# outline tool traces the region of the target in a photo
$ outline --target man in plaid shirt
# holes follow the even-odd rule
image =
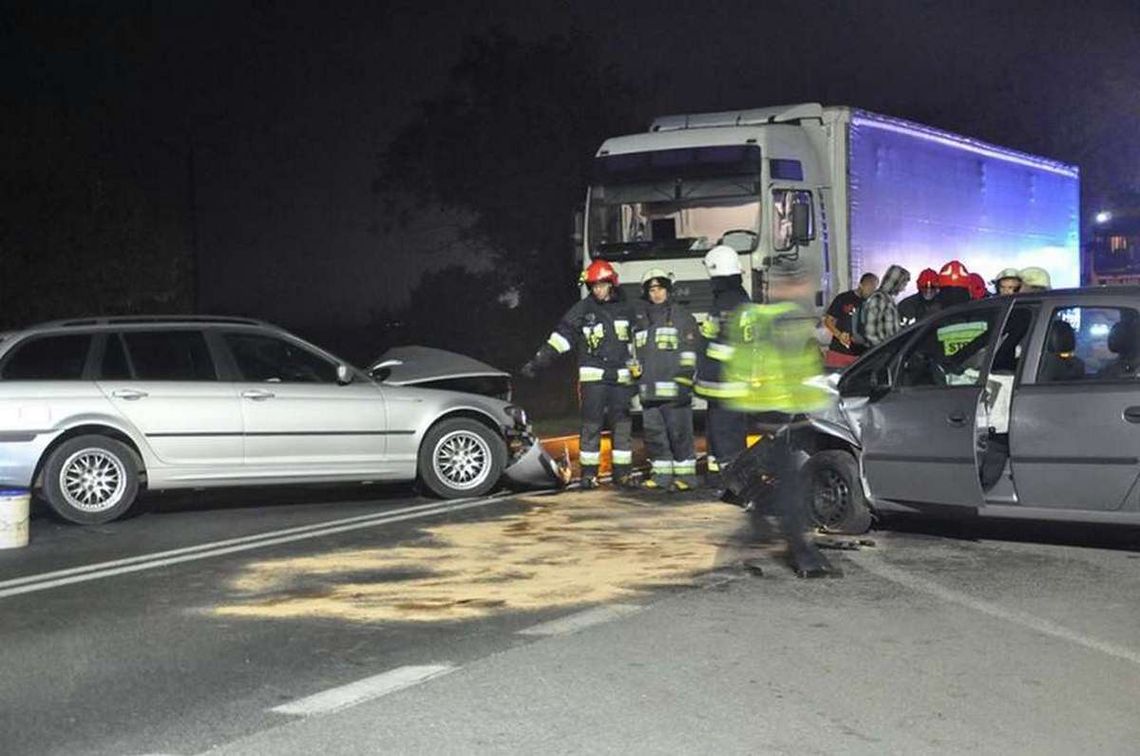
[[[868,297],[862,306],[863,337],[869,346],[875,346],[890,338],[900,330],[901,322],[895,297],[905,289],[910,280],[910,273],[899,265],[891,265],[882,277],[879,288]]]

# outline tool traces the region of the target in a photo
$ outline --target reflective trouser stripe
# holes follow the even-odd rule
[[[655,474],[670,474],[674,468],[674,464],[672,460],[652,460],[652,472]]]
[[[618,450],[614,449],[612,453],[613,457],[613,465],[628,465],[632,463],[632,450]]]
[[[618,371],[618,383],[625,385],[632,383],[632,376],[630,370],[626,368],[620,368]]]
[[[712,473],[716,473],[720,472],[720,466],[716,458],[711,455],[707,456],[707,466],[708,472]]]
[[[719,361],[727,361],[732,357],[734,350],[732,346],[715,342],[710,342],[706,350],[706,355],[710,358]]]
[[[696,459],[688,459],[690,460],[678,461],[674,461],[672,464],[672,468],[675,475],[693,475],[696,471]]]
[[[583,450],[579,452],[579,461],[581,465],[592,466],[598,466],[600,463],[600,452],[596,451],[585,451]]]
[[[698,395],[721,399],[739,397],[746,395],[748,385],[743,382],[722,382],[698,381],[694,389]]]
[[[671,381],[667,382],[654,382],[654,390],[657,397],[673,397],[677,396],[678,390],[677,384]]]
[[[557,353],[567,353],[571,348],[571,343],[563,336],[560,333],[552,332],[547,342]]]
[[[579,368],[579,382],[592,382],[601,381],[604,376],[604,369],[595,367],[583,366]]]
[[[680,355],[679,363],[681,367],[692,367],[696,365],[697,357],[696,352],[686,351],[682,351]]]

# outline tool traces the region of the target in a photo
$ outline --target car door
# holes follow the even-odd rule
[[[1010,423],[1010,447],[1012,475],[1020,506],[1107,511],[1140,508],[1140,493],[1137,489],[1140,460],[1140,309],[1133,300],[1101,298],[1047,303],[1042,312],[1046,327],[1037,329],[1043,337],[1035,340],[1031,374],[1014,393]]]
[[[893,366],[890,388],[865,406],[862,432],[864,473],[874,498],[896,501],[975,507],[984,503],[977,470],[978,428],[977,418],[985,384],[984,372],[1003,305],[977,307],[932,319],[920,329]]]
[[[355,374],[352,383],[338,383],[338,363],[299,340],[268,331],[225,331],[221,338],[238,372],[237,388],[244,418],[246,466],[268,473],[292,477],[326,477],[340,475],[378,475],[387,470],[387,422],[384,392],[369,379]]]
[[[233,385],[220,381],[215,362],[202,330],[193,328],[165,328],[161,329],[128,329],[107,334],[100,360],[98,385],[116,410],[139,430],[156,456],[168,465],[199,468],[194,476],[221,477],[238,472],[243,461],[241,406]]]

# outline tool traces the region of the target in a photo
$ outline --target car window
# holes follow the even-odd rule
[[[82,379],[92,340],[91,334],[69,334],[32,338],[15,346],[12,352],[4,361],[0,374],[0,379],[9,380],[78,380]]]
[[[100,378],[104,380],[127,380],[133,377],[123,344],[119,334],[112,333],[107,335],[99,373]]]
[[[337,378],[337,365],[321,356],[313,353],[292,342],[277,337],[250,333],[229,333],[224,337],[244,380],[260,382],[307,383],[335,383]]]
[[[889,367],[894,358],[909,339],[909,334],[898,336],[865,356],[845,371],[838,387],[840,396],[847,397],[870,396],[876,389],[889,387]]]
[[[130,364],[134,365],[134,377],[138,380],[163,381],[217,381],[217,374],[204,336],[200,331],[186,330],[169,330],[165,331],[128,331],[123,333],[122,337],[129,355]]]
[[[988,347],[998,312],[997,308],[971,310],[941,317],[928,324],[923,330],[919,338],[904,354],[900,363],[898,384],[906,387],[978,386],[982,385],[982,375],[989,353]]]
[[[1131,308],[1095,306],[1073,306],[1055,309],[1051,315],[1037,375],[1037,383],[1043,383],[1135,380],[1140,378],[1140,312]]]

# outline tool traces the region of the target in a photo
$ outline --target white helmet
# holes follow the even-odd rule
[[[704,259],[704,264],[710,277],[716,277],[742,274],[738,252],[728,245],[717,245],[708,251]]]
[[[1025,268],[1020,271],[1020,278],[1024,287],[1048,290],[1051,289],[1051,280],[1048,273],[1045,269],[1034,266]]]
[[[672,288],[672,276],[662,268],[651,268],[644,273],[641,279],[641,283],[643,288],[647,287],[650,283],[656,279],[668,290]]]

